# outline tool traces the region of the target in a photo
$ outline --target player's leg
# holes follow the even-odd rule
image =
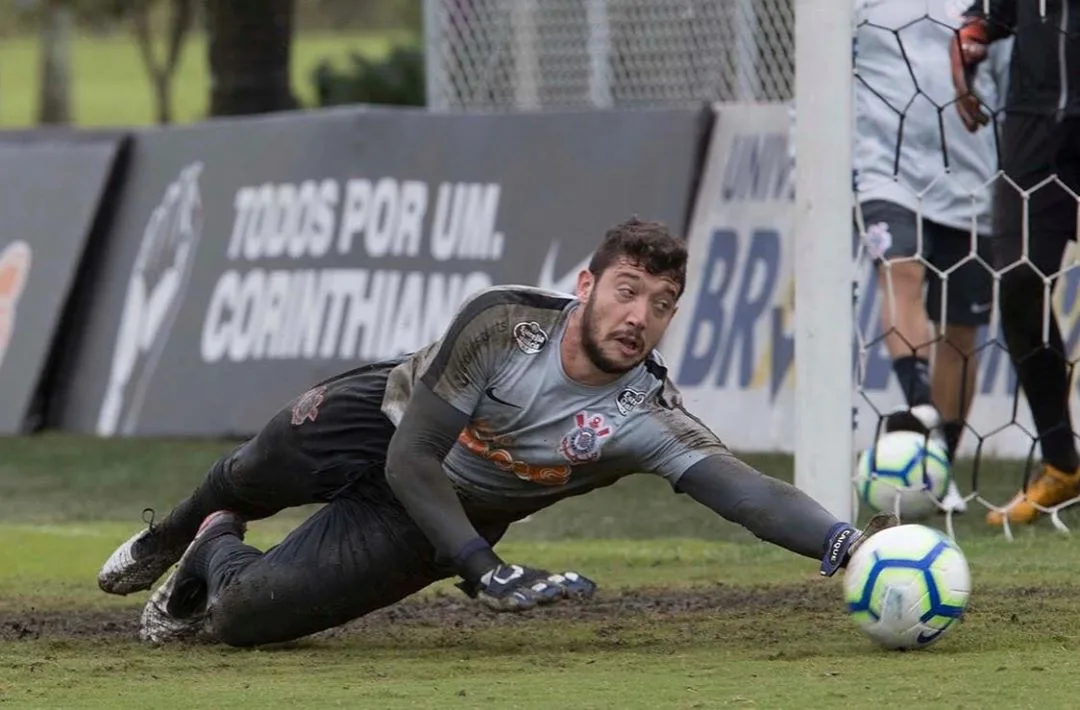
[[[992,308],[993,278],[987,267],[977,261],[967,261],[956,267],[971,254],[971,235],[967,232],[928,222],[925,228],[933,233],[933,251],[928,257],[933,269],[928,278],[926,304],[928,315],[938,334],[931,377],[933,404],[942,418],[941,428],[950,462],[954,460],[976,390],[978,329],[989,322]],[[954,482],[942,502],[945,509],[960,512],[966,510],[966,504]],[[977,253],[987,262],[991,264],[989,238],[979,237],[976,247]],[[939,278],[938,273],[947,275],[946,279]]]
[[[1076,234],[1077,200],[1055,183],[1043,185],[1031,193],[1026,215],[1022,197],[1008,185],[1000,185],[995,199],[995,267],[1007,270],[1001,276],[1000,303],[1002,330],[1038,435],[1043,462],[1042,472],[1009,502],[1007,515],[1011,523],[1030,523],[1037,518],[1041,509],[1066,501],[1080,493],[1080,456],[1077,451],[1069,407],[1069,368],[1060,329],[1053,310],[1045,308],[1053,284],[1044,277],[1059,271],[1066,243]],[[1080,158],[1076,120],[1058,122],[1050,118],[1010,114],[1004,124],[1003,159],[1005,172],[1024,189],[1033,187],[1053,174],[1074,183]],[[1001,524],[1005,514],[992,510],[986,518],[990,524]],[[1030,263],[1020,263],[1025,253]]]
[[[104,564],[98,576],[99,586],[108,593],[124,594],[147,589],[179,559],[205,518],[216,510],[231,510],[249,521],[268,517],[286,508],[330,500],[336,492],[348,486],[361,472],[354,462],[382,461],[393,428],[379,410],[387,374],[386,367],[365,367],[306,392],[277,413],[256,436],[215,461],[194,491],[159,522],[154,522],[121,545]]]
[[[390,491],[382,477],[372,477],[343,492],[292,532],[282,543],[264,553],[242,541],[243,529],[223,515],[208,522],[209,532],[197,537],[154,605],[148,603],[141,629],[142,638],[154,642],[174,640],[170,620],[196,619],[206,638],[236,646],[249,646],[288,641],[340,625],[395,602],[455,572],[449,563],[436,558],[435,550]],[[506,525],[477,525],[493,545],[501,537]],[[167,596],[172,582],[173,599]]]
[[[931,400],[929,357],[931,343],[929,323],[924,305],[923,291],[926,271],[922,262],[914,258],[920,251],[917,217],[914,212],[893,203],[881,200],[872,200],[860,204],[868,243],[879,258],[877,266],[878,286],[881,297],[880,319],[885,341],[899,385],[909,407],[929,404]]]
[[[943,299],[941,280],[935,277],[929,279],[927,294],[927,310],[939,336],[935,348],[934,365],[931,378],[934,404],[940,413],[950,461],[954,459],[976,391],[978,330],[989,323],[993,296],[993,277],[987,267],[976,261],[968,261],[948,274],[947,298]],[[970,237],[968,233],[935,225],[937,233],[934,265],[940,272],[950,268],[970,254]],[[989,238],[979,237],[977,251],[987,264],[991,263]]]

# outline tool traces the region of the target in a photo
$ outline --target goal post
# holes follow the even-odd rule
[[[851,473],[854,446],[853,303],[855,285],[852,255],[853,20],[853,3],[834,0],[795,0],[795,118],[796,206],[794,223],[795,333],[795,484],[843,520],[854,515]]]

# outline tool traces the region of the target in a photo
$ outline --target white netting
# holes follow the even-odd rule
[[[1027,267],[1030,243],[1048,236],[1032,230],[1027,206],[1040,190],[1059,189],[1080,208],[1080,199],[1054,174],[1025,187],[999,168],[1004,124],[1007,92],[1011,40],[993,45],[992,56],[979,67],[977,90],[993,119],[974,136],[958,121],[948,50],[968,2],[949,0],[885,0],[856,10],[856,163],[872,167],[856,181],[857,277],[860,287],[855,307],[857,347],[857,388],[861,408],[871,414],[861,426],[878,429],[870,435],[876,442],[887,413],[906,404],[898,387],[885,391],[867,382],[873,363],[889,362],[900,350],[929,357],[932,369],[956,374],[931,376],[936,404],[944,391],[956,386],[958,402],[973,394],[958,453],[974,463],[956,466],[960,495],[969,516],[991,514],[1011,540],[1015,526],[1032,522],[1019,513],[1025,504],[1046,515],[1058,530],[1068,531],[1060,513],[1080,499],[1080,487],[1069,481],[1031,495],[1018,505],[1014,493],[1036,491],[1041,449],[1027,402],[1019,388],[1001,328],[1000,295],[1011,271]],[[1070,368],[1069,402],[1076,417],[1077,389],[1071,375],[1080,333],[1076,326],[1080,275],[1069,252],[1057,272],[1037,274],[1058,318],[1064,335],[1064,351],[1056,354]],[[1013,191],[1022,210],[1023,228],[1012,238],[1023,239],[1022,257],[997,269],[989,244],[978,239],[991,234],[991,205],[996,191]],[[922,266],[929,280],[939,279],[944,295],[932,316],[945,326],[914,336],[902,305],[910,291],[910,267]],[[873,274],[875,258],[891,243],[895,248],[902,238],[869,198],[881,198],[909,207],[915,214],[915,255],[888,260],[878,284]],[[974,269],[985,279],[990,320],[968,347],[963,326],[948,325],[951,310],[983,311],[984,303],[966,303],[960,290],[962,269],[969,277]],[[952,220],[962,243],[962,254],[936,262],[932,249],[943,242],[938,224]],[[1048,341],[1050,307],[1040,312],[1043,348],[1053,349]],[[954,533],[953,510],[939,502],[950,534]],[[878,376],[895,377],[890,368],[877,367]],[[978,163],[979,156],[991,158],[988,164]],[[873,181],[875,172],[887,179]]]
[[[425,0],[429,105],[436,110],[481,109],[554,109],[619,106],[664,107],[698,104],[707,101],[782,101],[791,97],[793,70],[793,0]]]

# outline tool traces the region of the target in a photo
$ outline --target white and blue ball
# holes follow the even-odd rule
[[[920,433],[908,431],[893,431],[881,435],[875,444],[861,453],[854,482],[860,500],[874,510],[895,513],[904,521],[920,520],[929,516],[937,509],[937,501],[943,497],[951,480],[951,468],[946,451],[940,444]]]
[[[906,524],[884,530],[872,536],[856,549],[844,573],[843,584],[844,597],[849,615],[870,638],[888,649],[915,649],[927,647],[941,639],[963,616],[971,591],[971,575],[966,557],[954,541],[942,532],[920,524]]]

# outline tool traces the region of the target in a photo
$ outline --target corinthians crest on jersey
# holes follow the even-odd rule
[[[559,446],[559,450],[563,457],[573,464],[582,464],[591,462],[599,459],[604,442],[614,432],[614,428],[607,423],[602,415],[583,411],[576,414],[574,420],[576,426],[563,437]]]

